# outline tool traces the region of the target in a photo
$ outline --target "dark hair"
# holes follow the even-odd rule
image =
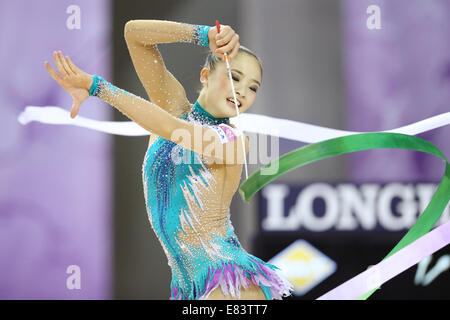
[[[208,68],[211,72],[215,70],[216,64],[219,62],[223,62],[211,51],[210,50],[206,58],[203,68]],[[262,65],[260,60],[256,55],[256,54],[246,47],[245,47],[241,45],[238,52],[241,53],[245,53],[252,56],[258,61],[260,68],[261,74],[261,78],[263,73]],[[200,86],[200,88],[196,91],[200,92],[203,87],[204,86]]]

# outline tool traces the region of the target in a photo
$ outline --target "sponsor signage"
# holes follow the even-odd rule
[[[302,296],[336,271],[337,266],[335,262],[328,257],[305,240],[296,240],[272,258],[269,262],[281,269],[280,272],[294,287],[294,294],[298,296]]]
[[[383,184],[371,183],[358,184],[348,183],[331,184],[327,183],[314,183],[306,185],[270,184],[258,192],[259,210],[259,227],[261,232],[297,232],[301,231],[312,232],[345,231],[402,231],[410,228],[425,209],[432,197],[437,187],[437,183],[387,183]],[[437,224],[443,224],[450,219],[450,210],[448,205]]]

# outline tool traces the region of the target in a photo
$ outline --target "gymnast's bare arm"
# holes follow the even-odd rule
[[[239,138],[224,144],[214,129],[196,124],[177,118],[161,108],[157,105],[125,91],[108,83],[102,83],[101,88],[97,96],[120,111],[129,118],[145,129],[206,157],[210,163],[225,164],[243,164],[248,150],[248,140],[245,136],[245,155]],[[53,55],[59,74],[53,70],[46,60],[45,65],[51,76],[65,89],[70,93],[74,100],[70,117],[74,118],[78,113],[80,106],[89,96],[89,91],[93,82],[93,77],[77,67],[68,56],[64,57],[61,51]]]

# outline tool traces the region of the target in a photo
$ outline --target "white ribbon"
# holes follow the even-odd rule
[[[248,132],[276,136],[287,139],[308,143],[314,143],[334,138],[364,132],[356,132],[340,130],[289,120],[260,115],[246,113],[230,119],[231,124],[236,124],[240,122],[242,130]],[[23,112],[19,115],[18,120],[21,124],[25,125],[33,121],[50,124],[63,125],[71,125],[83,127],[111,134],[130,136],[137,136],[150,135],[151,133],[132,121],[102,121],[86,118],[79,115],[75,119],[70,118],[70,113],[62,108],[53,106],[40,107],[34,106],[27,106]],[[450,112],[446,112],[409,125],[390,130],[382,131],[387,132],[415,135],[435,129],[450,124]]]

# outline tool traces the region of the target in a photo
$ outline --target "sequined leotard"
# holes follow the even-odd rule
[[[266,263],[245,251],[239,243],[230,220],[229,208],[224,212],[213,212],[206,210],[207,203],[218,197],[213,192],[214,178],[208,168],[203,162],[199,154],[183,148],[172,142],[160,137],[148,148],[143,164],[143,181],[146,198],[147,209],[152,226],[160,241],[168,258],[168,263],[172,270],[171,299],[203,299],[220,284],[224,293],[239,296],[241,286],[248,287],[250,280],[261,287],[267,299],[278,298],[284,293],[288,293],[288,284],[274,272],[276,267]],[[216,127],[227,122],[227,118],[219,119],[212,117],[196,102],[192,110],[184,115],[182,119]],[[229,126],[226,130],[232,130]]]
[[[168,22],[139,20],[128,22],[125,28],[127,44],[137,72],[152,102],[148,101],[116,87],[100,77],[95,76],[89,94],[100,98],[117,109],[145,129],[158,135],[146,152],[142,167],[144,193],[149,220],[167,256],[172,272],[171,299],[203,299],[220,286],[223,294],[239,298],[241,287],[247,288],[252,283],[261,288],[268,299],[279,299],[290,294],[292,286],[278,274],[275,266],[268,264],[246,252],[239,243],[231,224],[229,211],[231,200],[238,187],[242,166],[228,160],[228,155],[238,153],[237,137],[240,132],[227,125],[228,118],[217,119],[205,111],[197,101],[192,108],[183,95],[184,90],[166,69],[155,43],[161,43],[181,41],[207,45],[207,27]],[[203,139],[179,139],[173,135],[178,129],[192,137],[197,137],[197,128],[215,142],[211,154],[207,144],[197,146]],[[222,164],[206,163],[209,156],[216,159],[225,160]]]
[[[150,222],[166,254],[172,271],[171,292],[171,299],[204,299],[215,289],[220,286],[224,294],[239,298],[241,287],[247,288],[251,281],[262,289],[267,299],[280,299],[284,296],[289,296],[293,286],[276,272],[277,268],[246,252],[239,243],[230,221],[229,202],[225,208],[217,204],[225,195],[216,193],[219,185],[228,181],[216,181],[210,167],[206,166],[201,155],[166,138],[159,136],[147,151],[142,166],[144,195]],[[167,117],[166,124],[175,119],[152,103],[116,87],[96,75],[91,94],[104,100],[144,127],[153,126],[163,132],[161,121]],[[217,119],[208,114],[197,101],[190,111],[186,113],[178,120],[182,127],[186,122],[200,128],[213,129],[221,140],[232,141],[240,134],[225,123],[228,119]],[[229,188],[234,195],[238,181]],[[231,200],[232,193],[226,196]]]

